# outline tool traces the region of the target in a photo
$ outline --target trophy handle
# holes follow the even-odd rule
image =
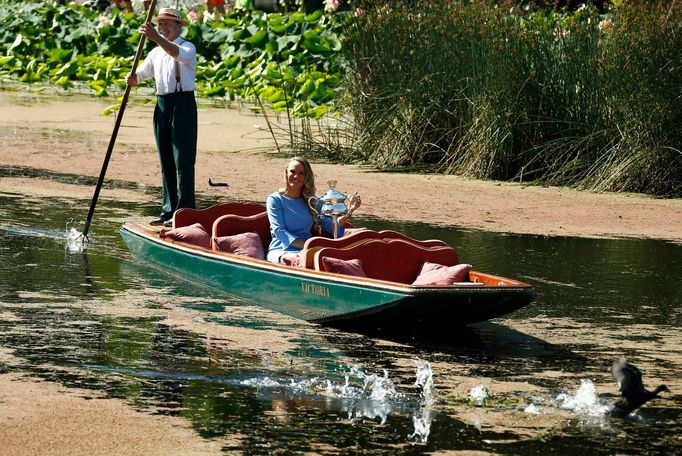
[[[315,197],[310,197],[308,200],[308,205],[311,210],[317,217],[319,219],[321,216],[317,209],[317,205],[319,200],[319,198]]]

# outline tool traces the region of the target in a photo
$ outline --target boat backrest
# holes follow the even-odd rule
[[[423,247],[431,247],[444,246],[449,247],[449,245],[444,241],[438,239],[420,240],[415,239],[408,236],[402,233],[396,231],[390,230],[382,230],[378,232],[382,239],[402,239]]]
[[[305,241],[303,249],[300,256],[305,259],[305,268],[314,268],[314,255],[319,249],[324,247],[343,248],[352,246],[370,239],[402,239],[422,247],[437,247],[435,246],[449,247],[448,244],[441,240],[418,240],[393,230],[387,230],[377,231],[369,229],[356,229],[358,230],[340,238],[334,239],[322,237],[313,237]]]
[[[211,243],[212,249],[216,250],[215,238],[226,236],[230,236],[247,232],[254,232],[258,234],[266,252],[270,243],[271,237],[269,220],[266,212],[260,212],[259,214],[244,216],[233,214],[224,215],[215,220],[212,227],[212,232]]]
[[[314,253],[314,266],[316,270],[329,272],[325,266],[323,258],[328,257],[344,260],[359,259],[368,278],[411,284],[417,277],[425,261],[451,266],[458,263],[458,256],[455,250],[449,246],[440,246],[424,247],[403,239],[371,239],[342,248],[322,247]]]
[[[223,202],[203,209],[180,208],[174,213],[173,222],[173,228],[178,228],[184,226],[188,226],[198,222],[203,226],[207,233],[211,233],[214,221],[221,216],[228,214],[233,214],[243,216],[253,215],[266,211],[265,205],[254,203]]]

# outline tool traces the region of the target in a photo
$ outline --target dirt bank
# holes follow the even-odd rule
[[[362,213],[382,218],[420,222],[497,232],[560,236],[650,238],[682,242],[682,199],[656,199],[636,194],[599,194],[560,188],[472,180],[449,176],[391,173],[380,173],[354,166],[314,164],[320,194],[324,191],[326,179],[335,178],[342,192],[360,191],[363,197]],[[0,166],[26,166],[60,172],[98,176],[115,118],[99,115],[108,103],[97,100],[72,96],[48,97],[12,92],[0,92]],[[264,151],[275,149],[264,120],[245,109],[204,108],[200,109],[199,153],[197,161],[197,191],[206,194],[225,195],[232,199],[261,201],[280,184],[285,160],[267,155]],[[151,128],[152,107],[137,102],[127,109],[106,178],[159,186],[159,169]],[[216,181],[230,182],[230,190],[208,187],[208,177]],[[83,197],[90,197],[93,189],[82,187]],[[102,197],[111,197],[104,190]]]
[[[321,193],[328,178],[338,178],[341,191],[361,191],[364,202],[362,212],[378,217],[500,232],[593,237],[653,238],[682,242],[682,200],[657,200],[639,195],[596,194],[563,189],[469,180],[454,177],[407,174],[383,174],[352,166],[315,164]],[[28,378],[15,374],[1,374],[0,385],[0,454],[219,454],[223,446],[235,446],[243,436],[232,435],[222,440],[203,440],[184,419],[138,412],[123,401],[98,397],[97,393]],[[21,166],[81,175],[98,176],[115,118],[98,115],[109,103],[78,97],[38,97],[28,94],[0,92],[0,166]],[[197,171],[198,192],[244,200],[261,201],[280,184],[284,159],[271,157],[261,151],[274,148],[263,120],[246,111],[201,108],[200,115],[200,138]],[[154,186],[159,186],[159,170],[151,130],[151,107],[137,103],[127,111],[107,177]],[[92,188],[40,179],[0,177],[0,192],[25,191],[37,196],[92,197]],[[153,197],[130,189],[103,190],[101,197],[131,201],[146,201]],[[185,327],[196,324],[195,315],[179,313],[168,316],[169,324]],[[231,183],[229,190],[211,188],[206,184],[208,178]],[[20,363],[0,347],[0,366]],[[270,336],[272,345],[287,346],[275,334]],[[232,347],[239,342],[239,333],[231,328]],[[568,336],[551,326],[547,334],[557,335]],[[206,335],[207,341],[225,336],[219,333]],[[13,315],[0,312],[0,320],[9,321]],[[254,336],[241,336],[251,348]],[[586,331],[570,335],[579,340]]]
[[[221,452],[222,446],[228,444],[228,440],[209,440],[201,438],[192,430],[187,421],[179,418],[162,417],[134,411],[121,401],[94,397],[92,392],[71,388],[65,388],[50,382],[31,381],[12,374],[0,375],[0,422],[4,424],[0,430],[1,449],[0,454],[17,456],[26,455],[93,455],[97,454],[156,455],[211,455],[226,454]]]

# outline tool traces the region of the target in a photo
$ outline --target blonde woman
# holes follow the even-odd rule
[[[317,225],[317,221],[308,205],[308,200],[315,195],[315,188],[314,175],[310,164],[305,158],[293,157],[284,169],[285,186],[267,197],[267,209],[272,239],[268,251],[267,258],[270,262],[298,265],[298,252],[303,248],[305,241],[313,235],[313,228]],[[339,231],[338,235],[343,236],[343,226],[351,212],[360,206],[360,197],[354,197],[348,214],[338,218]],[[330,217],[324,217],[319,221],[322,229],[328,233],[333,231],[332,221]]]

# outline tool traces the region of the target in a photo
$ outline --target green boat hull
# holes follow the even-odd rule
[[[121,236],[133,254],[138,258],[153,265],[157,265],[167,272],[294,318],[336,326],[351,327],[355,325],[373,327],[410,324],[421,327],[436,326],[446,321],[451,325],[459,326],[498,317],[528,304],[533,298],[532,288],[526,285],[519,287],[501,287],[421,288],[376,281],[361,281],[346,276],[290,267],[203,250],[165,241],[142,230],[135,229],[135,225],[125,224],[121,230]]]

